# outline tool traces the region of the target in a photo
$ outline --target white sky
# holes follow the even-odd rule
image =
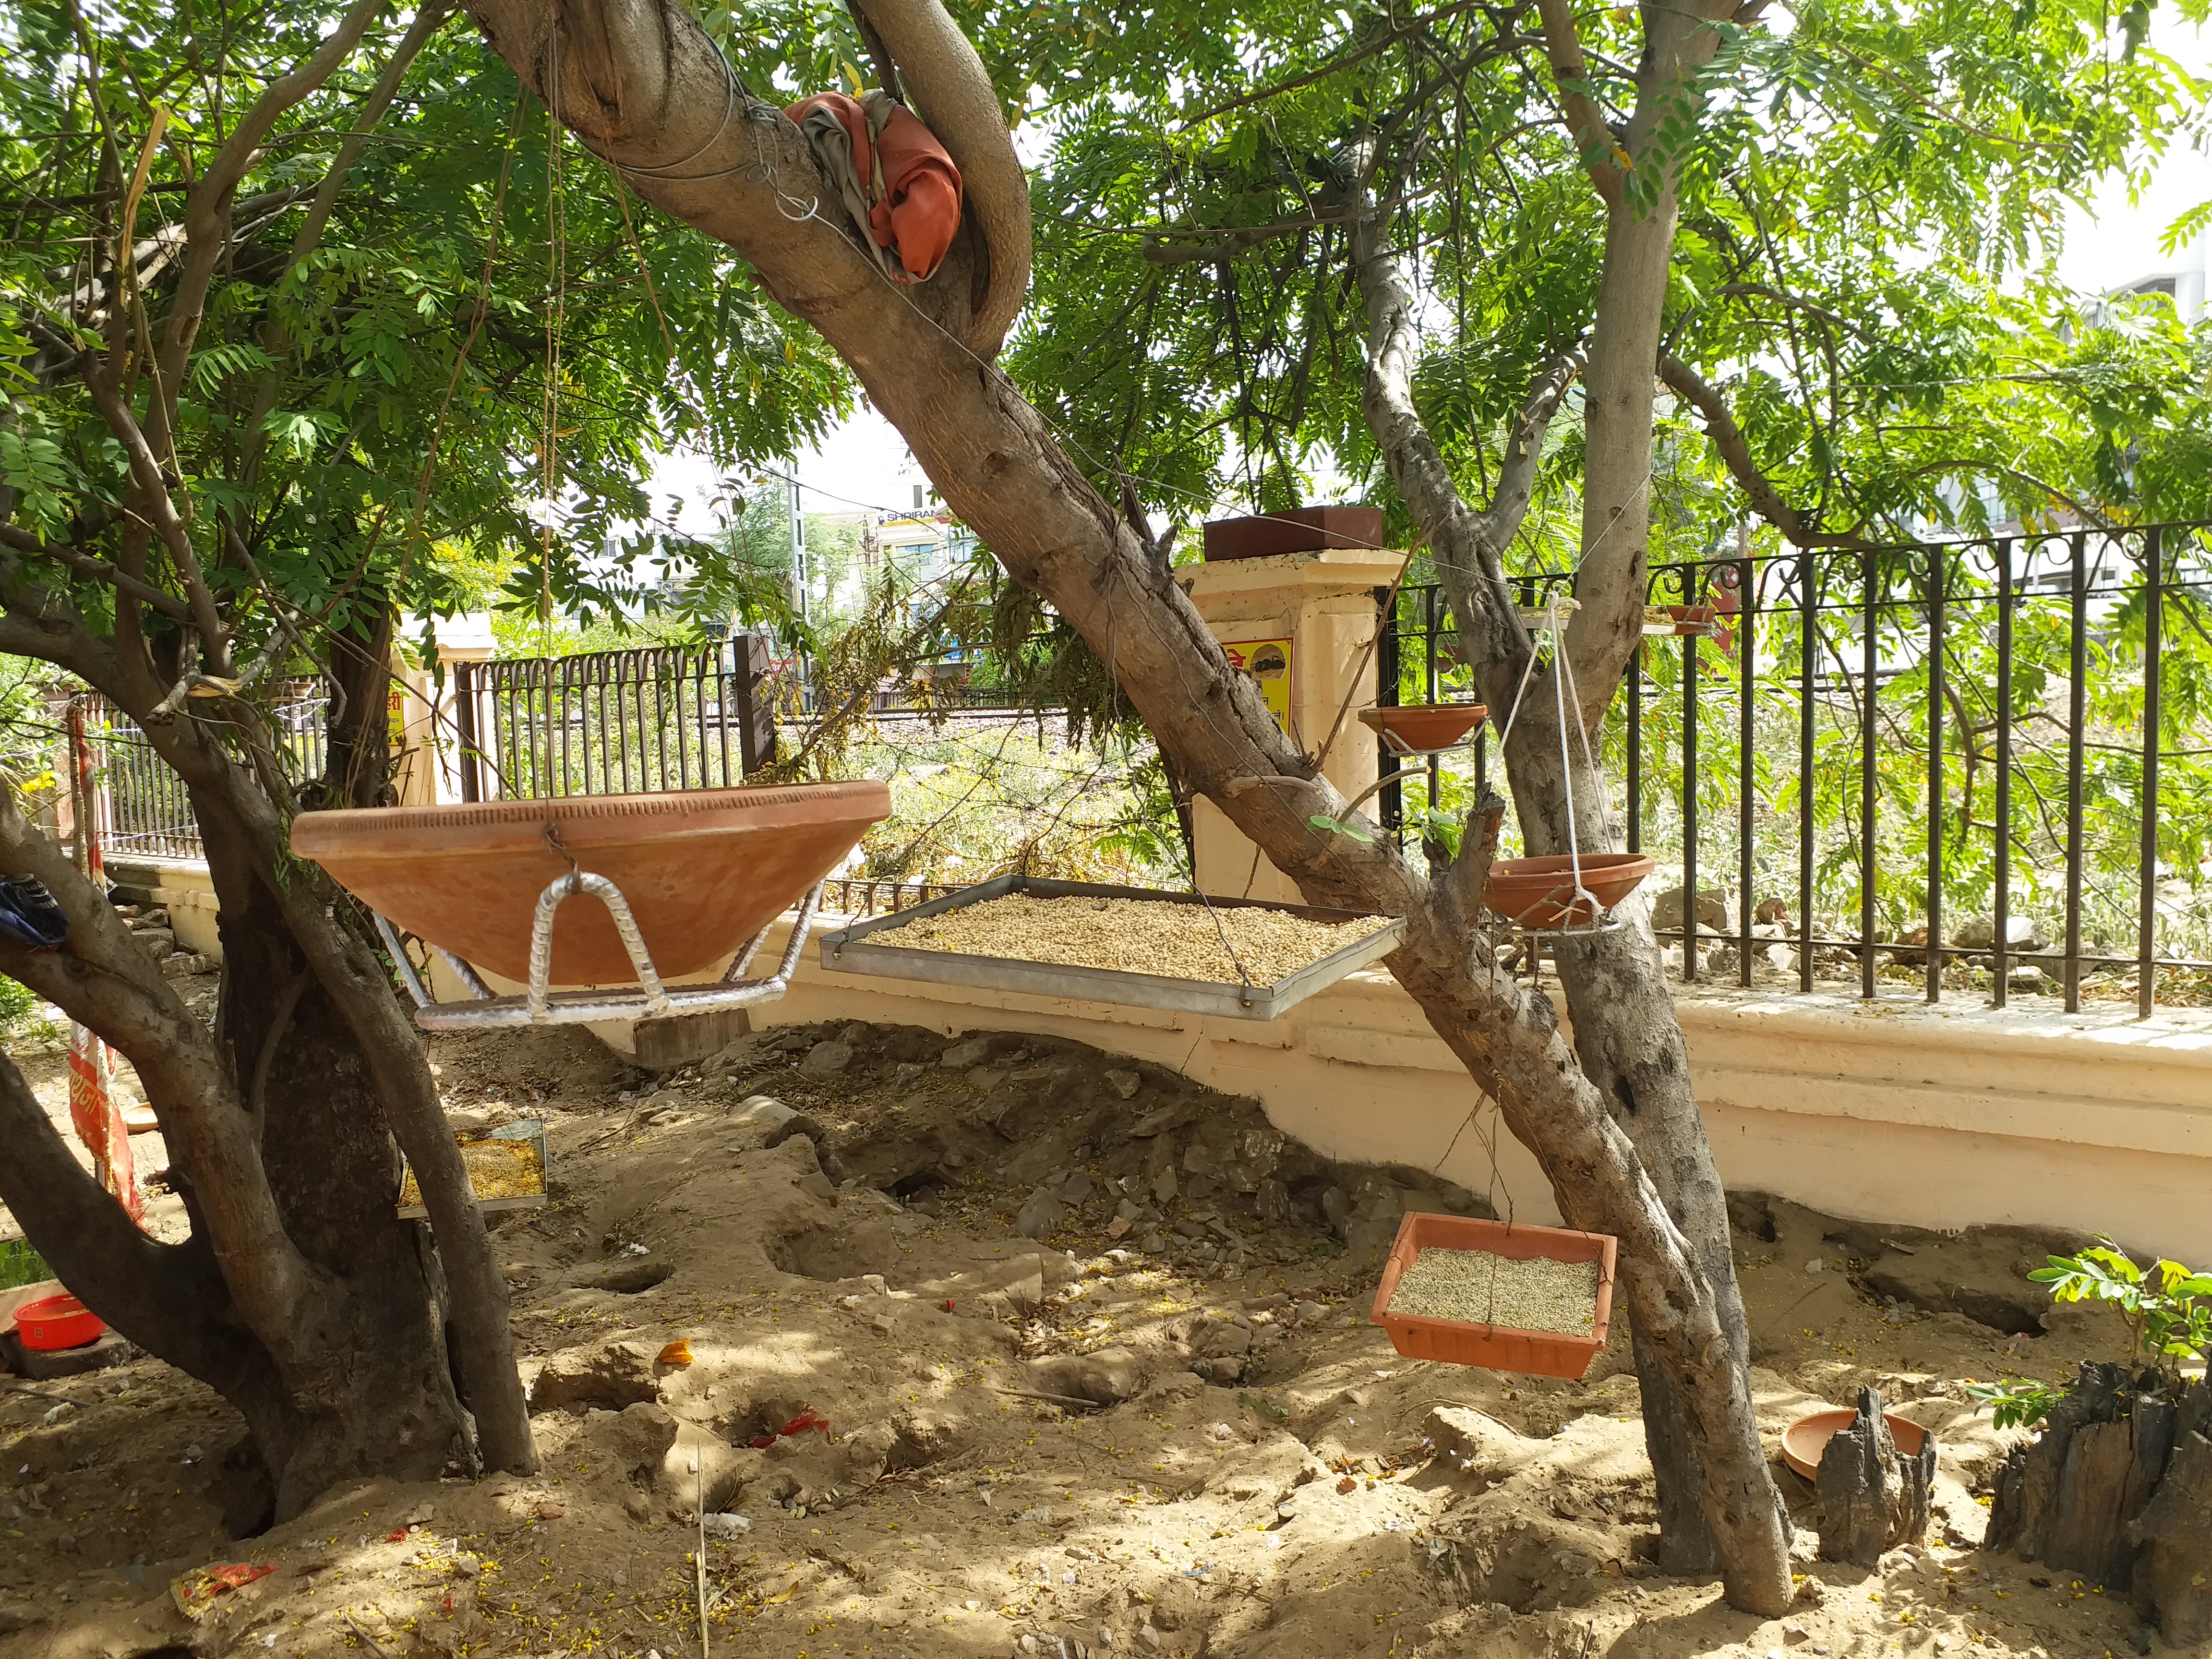
[[[2167,226],[2184,210],[2212,197],[2212,155],[2190,149],[2185,142],[2172,148],[2135,202],[2124,179],[2112,179],[2087,203],[2069,208],[2064,246],[2057,268],[2062,280],[2083,291],[2104,291],[2153,273],[2204,263],[2208,237],[2167,257],[2158,246]],[[796,463],[805,513],[838,513],[858,508],[908,510],[915,483],[926,483],[896,429],[872,408],[864,407]],[[664,459],[651,482],[658,507],[673,494],[683,500],[679,524],[695,534],[710,531],[720,517],[709,504],[722,480],[701,457],[680,456]],[[2212,33],[2182,20],[2168,7],[2154,10],[2150,42],[2197,75],[2212,75]]]

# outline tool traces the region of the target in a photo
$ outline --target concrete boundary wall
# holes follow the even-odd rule
[[[1678,1001],[1698,1092],[1723,1180],[1731,1188],[1767,1191],[1840,1217],[1948,1231],[1979,1224],[2043,1224],[2111,1233],[2127,1244],[2212,1267],[2212,1017],[2180,1011],[2136,1022],[2129,1009],[2078,1015],[1946,1008],[1836,996],[1713,991]],[[1259,1098],[1273,1123],[1328,1156],[1433,1168],[1535,1222],[1556,1220],[1559,1208],[1533,1158],[1510,1137],[1407,996],[1380,969],[1359,973],[1265,1024],[828,972],[812,940],[790,994],[754,1012],[760,1025],[852,1019],[958,1031],[1000,1029],[1065,1037],[1179,1069],[1211,1087]]]

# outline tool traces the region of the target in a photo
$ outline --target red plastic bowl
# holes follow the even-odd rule
[[[88,1310],[75,1296],[64,1294],[27,1304],[17,1309],[15,1317],[17,1333],[25,1348],[38,1351],[60,1351],[87,1346],[101,1339],[107,1328],[100,1317]]]

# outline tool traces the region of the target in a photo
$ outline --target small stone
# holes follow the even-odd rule
[[[1038,1241],[1046,1239],[1060,1227],[1064,1208],[1059,1198],[1048,1188],[1040,1188],[1035,1191],[1021,1207],[1014,1220],[1015,1231]]]
[[[1122,1069],[1109,1069],[1103,1073],[1103,1079],[1108,1086],[1117,1097],[1124,1101],[1133,1099],[1141,1085],[1141,1078],[1135,1073]]]
[[[1817,1275],[1823,1271],[1825,1265],[1825,1258],[1816,1257],[1806,1261],[1804,1271],[1809,1275]]]
[[[794,1184],[800,1191],[834,1206],[838,1199],[836,1188],[823,1173],[817,1170],[798,1178]]]
[[[817,1044],[808,1053],[799,1066],[799,1075],[811,1079],[832,1077],[843,1073],[853,1062],[856,1054],[851,1044],[833,1040]]]
[[[975,1066],[989,1058],[991,1041],[988,1036],[979,1036],[949,1047],[940,1054],[939,1066],[949,1069],[963,1070]]]

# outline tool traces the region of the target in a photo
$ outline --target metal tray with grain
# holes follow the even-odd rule
[[[895,915],[858,922],[821,938],[821,963],[828,971],[905,979],[1240,1018],[1267,1020],[1346,975],[1374,962],[1396,946],[1405,925],[1401,918],[1268,986],[1206,981],[1096,968],[1030,962],[900,945],[896,930],[913,922],[1019,892],[1040,898],[1115,898],[1192,906],[1210,905],[1217,910],[1262,909],[1332,924],[1377,919],[1366,913],[1101,884],[1008,874]]]
[[[550,1181],[550,1153],[544,1120],[523,1117],[462,1143],[464,1146],[484,1141],[520,1140],[534,1147],[538,1156],[538,1184],[536,1191],[509,1194],[476,1193],[480,1209],[488,1212],[538,1206],[548,1200]],[[395,1206],[398,1218],[427,1218],[427,1208],[422,1202],[404,1202],[410,1170],[403,1158],[400,1203]]]

